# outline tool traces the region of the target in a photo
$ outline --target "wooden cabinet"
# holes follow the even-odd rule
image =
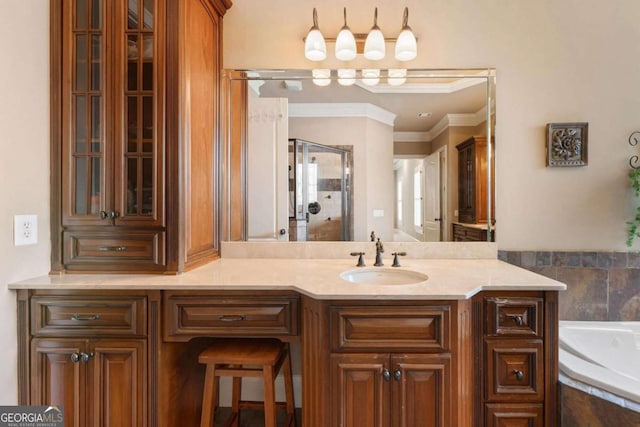
[[[488,195],[487,174],[491,172],[492,178],[491,198],[493,206],[494,194],[494,163],[489,164],[487,153],[487,142],[486,137],[474,136],[457,145],[458,155],[458,220],[463,223],[484,223],[488,222],[487,213],[487,201]],[[495,211],[492,205],[492,216]]]
[[[213,258],[218,254],[217,208],[219,123],[219,96],[221,57],[221,17],[231,4],[229,0],[190,0],[178,2],[163,0],[127,1],[51,0],[51,76],[52,178],[51,182],[52,266],[53,271],[111,271],[178,272]]]
[[[457,223],[452,223],[453,235],[453,241],[488,241],[487,235],[488,233],[486,227],[482,228],[475,227]],[[492,240],[495,240],[495,230],[492,233]]]
[[[557,425],[557,393],[555,386],[557,379],[557,328],[555,324],[557,317],[556,293],[504,293],[488,292],[476,299],[482,314],[478,320],[482,330],[478,337],[476,350],[482,361],[478,371],[483,373],[476,378],[484,384],[477,402],[482,402],[484,426],[514,426],[518,425],[539,426],[550,426]]]
[[[144,427],[150,425],[150,402],[154,399],[155,391],[149,392],[148,380],[154,373],[149,372],[148,327],[147,296],[139,292],[132,295],[100,292],[95,294],[33,291],[30,297],[25,290],[19,301],[24,323],[28,323],[28,327],[22,324],[23,350],[30,349],[22,355],[31,364],[23,364],[19,372],[29,372],[30,381],[25,394],[21,393],[23,403],[33,405],[64,405],[65,415],[65,426],[80,427],[87,426],[135,426]]]

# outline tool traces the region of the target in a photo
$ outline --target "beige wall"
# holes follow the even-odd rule
[[[497,67],[497,104],[496,151],[498,243],[501,249],[582,249],[625,250],[625,221],[634,214],[626,175],[628,158],[638,151],[626,144],[629,133],[640,126],[636,107],[640,88],[640,28],[635,21],[640,12],[640,1],[620,0],[615,5],[595,0],[500,2],[490,0],[433,2],[407,0],[400,4],[389,1],[379,2],[379,24],[385,33],[395,37],[401,21],[402,6],[409,6],[409,23],[419,39],[419,56],[409,67]],[[225,18],[225,68],[312,68],[314,64],[304,59],[302,39],[311,25],[312,8],[317,6],[320,26],[327,36],[335,36],[341,25],[342,7],[347,6],[351,30],[362,33],[370,28],[374,4],[366,0],[345,0],[318,3],[308,0],[286,0],[279,3],[237,0]],[[580,168],[546,168],[544,143],[546,122],[589,121],[589,166]],[[343,65],[330,56],[321,66],[335,68]],[[382,60],[382,67],[397,66],[395,59]],[[349,65],[360,67],[368,62],[359,58]]]
[[[2,59],[0,70],[0,332],[3,347],[0,353],[0,389],[0,405],[17,404],[17,351],[15,293],[6,289],[6,283],[48,273],[50,264],[49,201],[49,104],[48,91],[49,84],[48,29],[48,0],[1,0],[0,5],[0,52]],[[38,214],[38,245],[13,247],[13,216],[17,214]]]

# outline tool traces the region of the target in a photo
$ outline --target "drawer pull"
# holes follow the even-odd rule
[[[95,321],[100,319],[100,314],[97,314],[84,316],[76,313],[71,316],[71,320],[76,321]]]
[[[524,373],[520,370],[514,370],[513,373],[518,381],[522,381],[524,378]]]
[[[522,326],[524,325],[524,321],[522,316],[520,315],[510,315],[506,316],[509,317],[513,319],[514,323],[518,326]]]
[[[390,381],[391,375],[389,370],[385,368],[384,368],[382,372],[383,379],[386,381]]]
[[[225,322],[237,322],[245,320],[245,315],[223,315],[219,317],[219,320]]]
[[[125,246],[101,246],[97,249],[100,251],[107,252],[123,252],[127,250],[127,247]]]

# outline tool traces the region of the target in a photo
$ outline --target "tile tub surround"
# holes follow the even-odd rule
[[[508,251],[498,250],[499,259],[565,283],[568,290],[559,295],[559,318],[563,320],[592,320],[631,321],[640,320],[640,252],[602,252],[584,251],[562,252],[540,251]]]

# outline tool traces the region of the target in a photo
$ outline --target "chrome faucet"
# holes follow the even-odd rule
[[[376,246],[376,256],[374,266],[378,267],[384,265],[383,263],[381,254],[384,252],[384,248],[380,238],[377,238],[377,240],[375,244]]]

